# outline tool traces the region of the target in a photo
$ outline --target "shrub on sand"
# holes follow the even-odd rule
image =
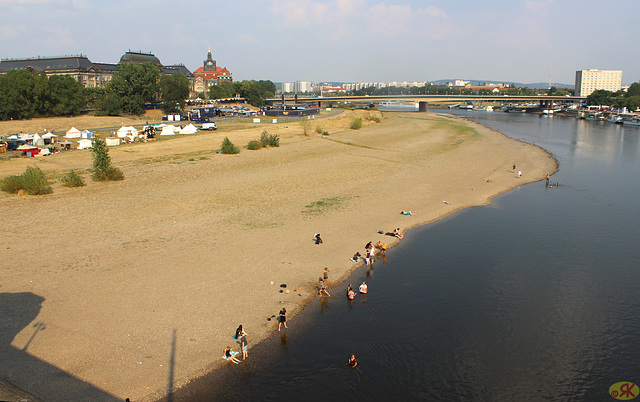
[[[263,146],[261,142],[257,140],[252,140],[248,142],[247,149],[252,150],[257,150],[262,149]]]
[[[78,174],[77,174],[75,170],[70,170],[61,180],[64,186],[69,187],[80,187],[85,186],[85,181],[83,177]]]
[[[267,131],[263,131],[260,141],[263,147],[279,147],[279,138],[277,134],[268,134],[268,132]]]
[[[52,190],[44,174],[38,167],[34,167],[28,166],[25,172],[21,175],[23,189],[30,195],[35,195],[50,194]]]
[[[14,194],[18,193],[18,191],[23,190],[22,181],[22,177],[19,175],[10,176],[5,178],[1,180],[0,184],[0,188],[2,191]]]
[[[362,118],[358,117],[359,118],[355,118],[351,126],[350,127],[351,129],[356,130],[361,128],[363,124]]]
[[[316,129],[316,133],[320,134],[324,134],[323,133],[324,130],[319,126],[317,126]]]
[[[221,145],[221,150],[220,152],[224,154],[238,154],[241,150],[233,144],[228,138],[229,137],[225,137]]]

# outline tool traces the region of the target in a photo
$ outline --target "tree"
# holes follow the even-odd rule
[[[596,90],[589,95],[588,94],[586,101],[588,105],[610,105],[612,102],[611,98],[612,92],[605,90]]]
[[[222,82],[215,85],[209,87],[208,95],[210,99],[223,99],[232,97],[234,94],[234,85],[229,82]]]
[[[631,84],[631,85],[626,92],[626,97],[640,96],[640,82],[638,82]]]
[[[144,103],[156,102],[159,91],[158,80],[160,72],[157,66],[149,62],[139,64],[135,63],[121,63],[118,69],[107,86],[107,93],[111,93],[118,97],[123,112],[138,115],[144,113]]]
[[[60,116],[75,115],[79,114],[85,102],[84,97],[84,86],[70,76],[55,75],[48,78],[49,114],[55,116]]]
[[[96,138],[93,145],[92,151],[94,155],[93,160],[92,176],[95,181],[110,181],[123,180],[124,176],[121,170],[111,165],[111,159],[109,155],[109,150],[104,140]]]
[[[163,103],[162,106],[162,110],[166,113],[176,112],[182,109],[185,103],[185,99],[189,96],[190,90],[190,83],[188,78],[183,74],[174,74],[170,75],[164,75],[160,77],[159,84],[160,91]]]

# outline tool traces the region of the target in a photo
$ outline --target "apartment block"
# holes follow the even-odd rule
[[[575,96],[587,96],[596,90],[607,90],[613,92],[615,92],[621,89],[622,77],[622,70],[607,70],[589,69],[576,71],[575,86]]]

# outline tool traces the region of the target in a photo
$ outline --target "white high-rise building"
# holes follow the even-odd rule
[[[607,70],[589,69],[576,71],[575,86],[575,96],[587,96],[596,90],[605,90],[615,92],[621,89],[622,75],[622,70]]]

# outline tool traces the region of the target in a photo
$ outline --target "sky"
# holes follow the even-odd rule
[[[229,69],[235,81],[250,79],[274,81],[351,82],[433,81],[443,79],[465,79],[530,83],[551,81],[573,85],[577,69],[623,70],[623,84],[640,81],[640,54],[637,50],[637,41],[640,37],[640,1],[636,0],[459,0],[455,1],[403,0],[205,0],[174,1],[158,0],[0,0],[0,59],[84,54],[92,61],[114,63],[128,50],[154,53],[164,65],[182,63],[191,71],[203,65],[209,45],[217,65]]]

